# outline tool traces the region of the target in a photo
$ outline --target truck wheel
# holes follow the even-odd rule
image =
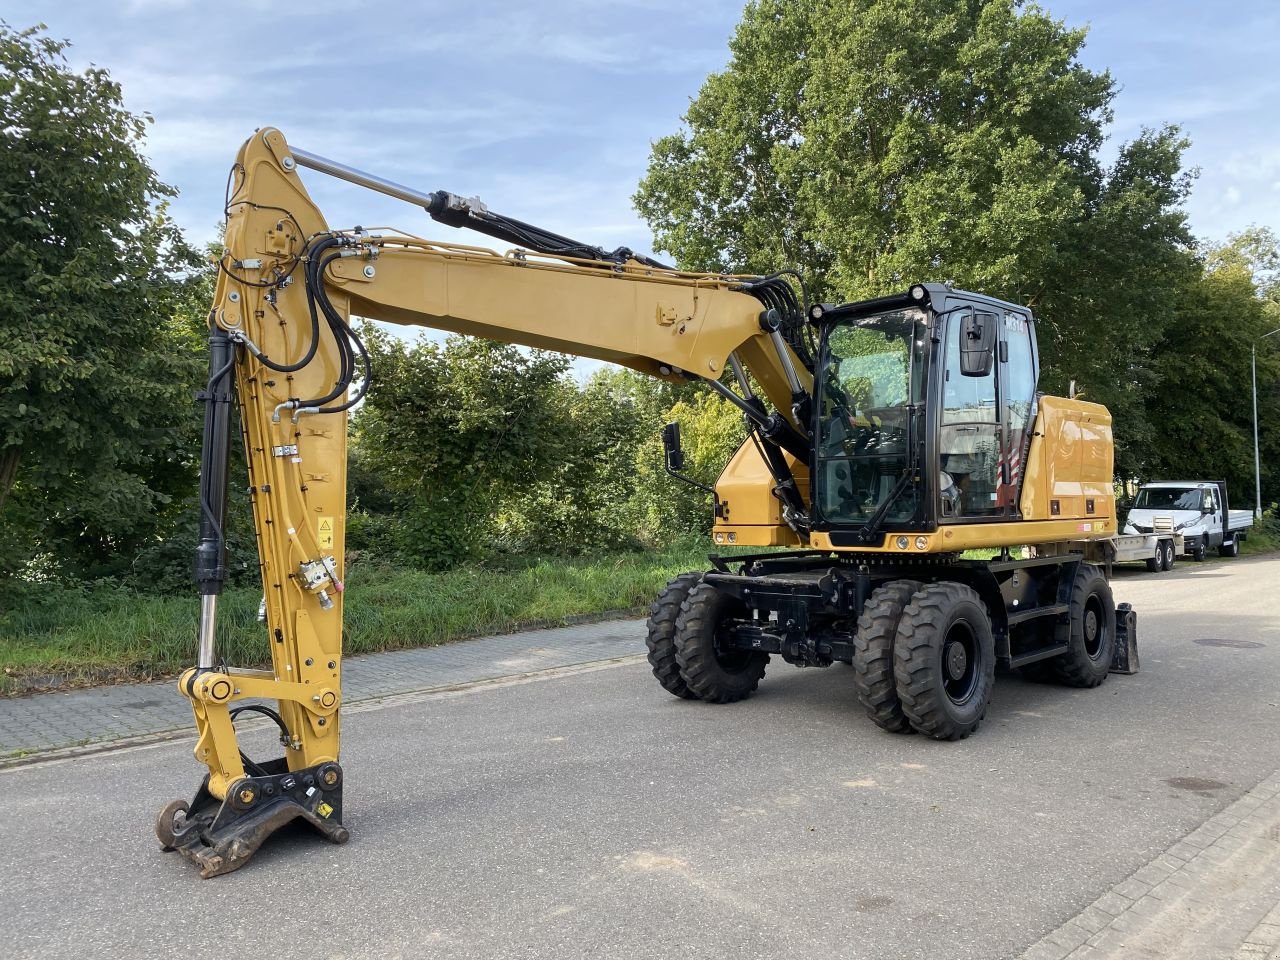
[[[1070,645],[1067,652],[1050,661],[1060,681],[1068,685],[1085,688],[1098,686],[1106,679],[1113,659],[1116,634],[1115,607],[1111,589],[1102,571],[1094,565],[1081,563],[1074,580],[1067,622],[1055,626],[1055,641]]]
[[[1198,546],[1194,548],[1193,557],[1196,562],[1203,562],[1207,556],[1209,548],[1209,538],[1206,533],[1202,538]]]
[[[676,696],[685,699],[697,699],[680,675],[674,640],[677,619],[683,602],[691,590],[702,580],[701,572],[685,572],[671,579],[651,606],[647,623],[647,635],[648,661],[655,677],[664,689]]]
[[[917,731],[939,740],[962,740],[977,729],[987,710],[994,682],[995,655],[989,615],[977,592],[965,584],[951,582],[927,585],[915,593],[903,611],[897,633],[894,652],[896,689],[904,713]]]
[[[738,600],[707,583],[700,583],[693,587],[681,606],[674,637],[676,657],[682,679],[694,696],[712,703],[730,703],[746,698],[756,690],[769,660],[768,653],[720,647],[724,621],[732,617],[744,615],[747,611]]]
[[[1218,549],[1219,555],[1223,557],[1233,557],[1237,556],[1239,551],[1238,541],[1233,533],[1230,541],[1225,541]]]
[[[1163,547],[1163,570],[1168,571],[1173,569],[1176,557],[1174,545],[1171,541],[1165,541]]]
[[[1146,567],[1149,572],[1158,572],[1163,569],[1164,553],[1163,543],[1158,540],[1155,549],[1154,556],[1146,559]]]
[[[903,712],[897,693],[894,672],[894,643],[904,607],[922,584],[914,581],[902,580],[884,584],[876,589],[866,603],[857,623],[852,664],[855,672],[855,684],[859,701],[875,724],[886,731],[897,733],[912,733],[911,724]]]

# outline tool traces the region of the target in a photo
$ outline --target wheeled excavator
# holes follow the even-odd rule
[[[209,877],[239,869],[274,830],[300,818],[333,843],[345,842],[340,736],[347,418],[377,377],[350,317],[429,327],[608,361],[672,382],[697,381],[742,411],[746,437],[713,488],[713,543],[737,549],[671,581],[652,605],[647,627],[648,659],[659,685],[676,697],[718,704],[741,700],[755,691],[772,656],[798,666],[852,665],[850,685],[871,719],[884,730],[955,740],[973,733],[987,712],[997,664],[1077,686],[1096,686],[1112,671],[1136,670],[1136,617],[1115,605],[1100,560],[1116,528],[1110,414],[1099,404],[1038,394],[1039,362],[1030,309],[939,283],[915,283],[899,294],[847,304],[807,303],[789,271],[762,277],[680,271],[624,248],[607,251],[499,214],[475,198],[412,189],[292,146],[278,129],[264,128],[241,146],[228,183],[225,247],[211,310],[196,575],[201,600],[196,661],[177,681],[197,721],[196,758],[209,770],[192,801],[177,800],[162,811],[155,829],[164,849],[179,851]],[[227,572],[225,531],[234,404],[238,404],[264,591],[261,616],[271,669],[236,669],[219,659],[215,639],[218,600]],[[309,196],[299,172],[304,168],[398,198],[451,227],[466,227],[516,246],[508,252],[424,239],[389,229],[333,229]],[[242,753],[234,724],[245,713],[264,715],[277,725],[284,755],[258,763]],[[678,425],[664,430],[666,471],[685,480]]]

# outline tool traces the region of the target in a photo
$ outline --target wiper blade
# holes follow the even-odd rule
[[[907,469],[881,505],[877,509],[857,533],[858,539],[864,543],[869,543],[876,534],[883,523],[890,508],[910,483],[914,470]]]

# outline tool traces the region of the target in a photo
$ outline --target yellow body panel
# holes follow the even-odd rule
[[[737,450],[715,484],[717,495],[727,509],[725,516],[717,517],[713,529],[713,540],[718,545],[786,546],[802,546],[803,540],[783,521],[781,503],[771,492],[775,482],[754,443],[749,438]],[[809,481],[808,466],[786,453],[785,458],[790,467],[802,496],[807,500]]]
[[[1025,520],[1098,519],[1110,520],[1110,532],[1115,533],[1115,499],[1113,485],[1113,460],[1112,417],[1105,407],[1091,402],[1046,396],[1040,398],[1026,465],[1019,509]]]

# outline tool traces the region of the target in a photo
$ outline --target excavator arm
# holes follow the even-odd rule
[[[765,544],[807,540],[807,425],[812,381],[800,306],[783,278],[687,274],[622,249],[610,253],[493,213],[478,202],[443,192],[421,193],[289,146],[280,131],[266,127],[241,147],[228,184],[226,236],[209,328],[210,357],[201,484],[201,532],[195,567],[201,598],[197,663],[178,680],[194,711],[198,735],[194,754],[209,770],[192,803],[177,800],[162,812],[156,828],[162,844],[196,862],[206,877],[237,870],[279,826],[301,817],[338,844],[349,836],[341,824],[343,771],[339,763],[347,416],[377,378],[350,317],[439,329],[610,361],[662,379],[702,381],[741,408],[753,436],[734,459],[728,488],[761,487],[777,502]],[[218,600],[226,574],[225,526],[233,402],[239,408],[264,591],[261,614],[271,652],[271,670],[233,669],[218,659],[216,644]],[[419,205],[443,224],[466,226],[522,246],[505,254],[388,231],[332,230],[298,176],[304,166]],[[240,749],[234,723],[245,711],[266,716],[278,726],[283,757],[254,763]]]

